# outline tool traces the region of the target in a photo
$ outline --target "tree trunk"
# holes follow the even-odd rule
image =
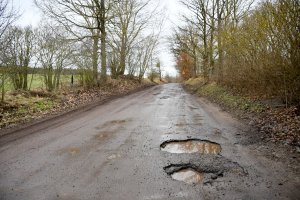
[[[5,74],[3,71],[2,76],[2,89],[1,98],[1,102],[4,102],[5,90]]]
[[[106,21],[105,17],[106,13],[105,8],[105,1],[103,0],[101,0],[100,14],[101,14],[100,18],[100,22],[101,38],[101,82],[105,83],[107,79],[107,75],[106,60],[106,29],[105,25]]]
[[[121,48],[120,57],[120,69],[118,73],[118,75],[124,75],[125,71],[126,63],[126,47],[124,42],[121,43],[123,43]]]
[[[93,36],[93,43],[92,60],[93,76],[93,81],[96,86],[98,79],[98,51],[99,47],[98,45],[99,41],[99,37],[97,33],[96,35]]]
[[[221,5],[220,0],[218,0],[217,3],[217,27],[218,31],[217,36],[217,40],[218,46],[217,44],[218,54],[218,82],[222,82],[223,80],[223,59],[224,55],[222,45],[222,9],[220,7]]]

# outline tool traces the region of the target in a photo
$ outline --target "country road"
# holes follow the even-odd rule
[[[166,84],[153,87],[109,102],[89,110],[60,118],[59,122],[50,127],[22,130],[13,134],[21,134],[26,131],[26,135],[12,141],[0,137],[0,200],[52,200],[56,199],[83,200],[97,199],[102,200],[157,200],[206,199],[300,199],[300,185],[299,174],[287,167],[285,163],[268,158],[258,145],[252,144],[247,137],[247,127],[212,104],[187,93],[180,84]],[[183,178],[187,174],[195,176]],[[179,140],[185,140],[185,144]]]

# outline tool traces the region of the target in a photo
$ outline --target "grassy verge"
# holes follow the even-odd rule
[[[215,84],[209,84],[204,86],[203,86],[198,89],[197,92],[200,95],[205,96],[209,98],[214,100],[216,102],[224,105],[230,108],[243,110],[244,111],[256,112],[260,113],[266,110],[267,108],[266,106],[260,103],[254,101],[249,98],[236,95],[233,94],[224,88]]]
[[[229,108],[243,110],[241,111],[254,112],[261,113],[267,109],[267,106],[258,102],[247,97],[245,97],[234,94],[225,88],[214,83],[206,84],[204,84],[202,80],[199,78],[195,79],[191,79],[185,82],[185,85],[190,89],[197,93],[198,95],[203,96],[208,98],[212,101],[222,105]]]
[[[185,87],[199,95],[208,99],[213,102],[218,103],[222,107],[243,118],[243,119],[247,119],[252,126],[255,126],[262,135],[262,138],[266,138],[274,142],[282,142],[285,144],[290,144],[295,146],[300,149],[300,117],[298,113],[298,108],[294,106],[287,107],[281,106],[279,107],[264,103],[265,99],[256,97],[255,99],[248,96],[239,95],[224,87],[218,85],[214,83],[206,83],[200,78],[195,79],[191,79],[185,82]]]

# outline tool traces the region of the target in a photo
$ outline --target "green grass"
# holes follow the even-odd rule
[[[35,75],[29,74],[28,77],[28,89],[30,86],[30,90],[45,90],[46,88],[46,86],[44,82],[44,78],[42,75],[38,74],[33,74]],[[60,87],[65,87],[70,86],[71,82],[71,75],[61,75],[60,83]],[[13,84],[9,78],[7,78],[5,82],[5,91],[9,92],[14,90]],[[74,84],[77,84],[79,81],[79,77],[78,75],[74,75]],[[31,80],[32,78],[32,82]]]
[[[267,108],[263,104],[253,101],[248,98],[239,96],[229,92],[229,91],[222,87],[215,84],[209,84],[202,86],[197,89],[197,93],[202,96],[205,96],[215,101],[228,107],[233,108],[239,109],[244,111],[257,112],[262,112]]]

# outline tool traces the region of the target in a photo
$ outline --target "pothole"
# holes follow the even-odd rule
[[[179,154],[186,153],[191,153],[210,154],[219,154],[221,151],[221,146],[218,144],[210,141],[204,140],[193,139],[189,139],[187,140],[175,140],[167,141],[161,144],[161,150],[164,151],[171,153],[175,153]]]
[[[188,184],[204,184],[212,183],[212,181],[219,178],[219,177],[223,177],[223,175],[224,171],[222,170],[198,168],[200,167],[192,164],[172,164],[163,168],[168,175],[172,176],[170,177],[175,180],[184,182]]]
[[[183,169],[173,173],[171,175],[172,178],[179,181],[182,181],[188,184],[196,184],[203,183],[204,179],[204,175],[203,174],[196,171],[190,168],[186,168],[188,169]]]

